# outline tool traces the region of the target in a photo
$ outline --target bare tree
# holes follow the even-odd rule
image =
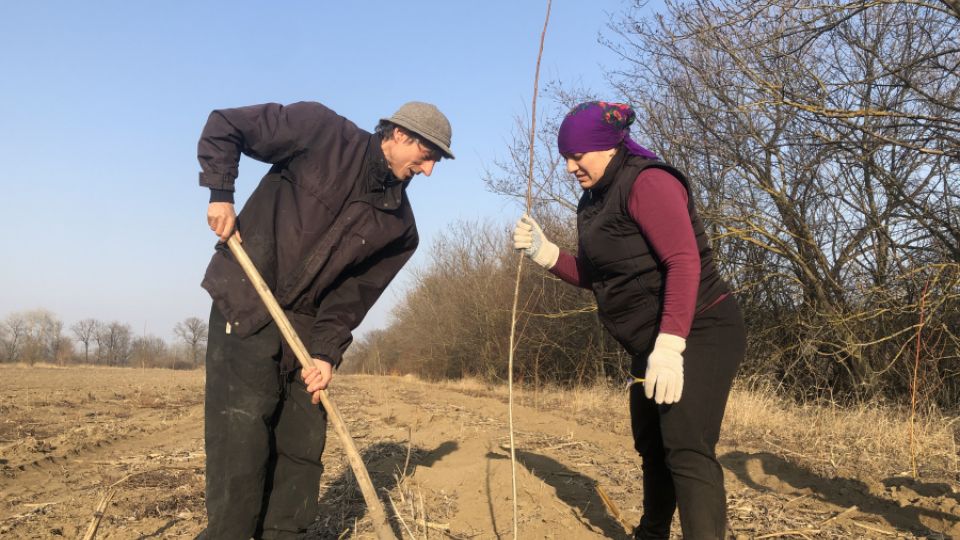
[[[200,360],[208,335],[208,327],[207,323],[196,317],[190,317],[182,321],[177,323],[174,328],[175,335],[182,340],[185,345],[189,348],[193,367],[199,366]]]
[[[63,322],[58,318],[49,320],[44,332],[45,335],[46,347],[48,351],[48,359],[52,362],[63,365],[65,348],[70,346],[64,343],[69,343],[69,339],[63,336]]]
[[[22,313],[15,313],[10,315],[4,320],[3,324],[6,336],[3,343],[5,358],[7,361],[14,362],[20,360],[20,353],[23,345],[23,341],[27,333],[27,322]]]
[[[131,344],[131,361],[143,368],[150,366],[160,365],[160,361],[164,358],[167,353],[167,346],[163,339],[152,335],[147,335],[135,338]]]
[[[56,362],[62,334],[62,323],[54,313],[44,309],[38,309],[15,314],[10,320],[17,320],[18,342],[17,353],[20,359],[32,364],[38,361]]]
[[[814,2],[810,0],[698,0],[668,3],[664,12],[646,20],[640,16],[643,1],[614,18],[607,43],[623,60],[608,76],[617,93],[639,110],[634,136],[690,175],[697,206],[715,246],[718,265],[735,288],[751,331],[748,374],[769,377],[798,396],[864,400],[881,393],[900,400],[914,375],[906,359],[924,357],[921,375],[933,389],[927,398],[949,405],[960,397],[960,267],[957,257],[960,192],[960,21],[950,2]],[[396,323],[359,344],[356,352],[365,363],[437,377],[471,375],[499,378],[503,352],[503,248],[509,240],[474,223],[440,237],[395,313]],[[616,376],[627,362],[598,325],[591,295],[559,284],[548,274],[530,272],[524,279],[523,314],[518,373],[564,381]],[[556,108],[546,113],[538,139],[533,211],[551,237],[568,249],[576,245],[574,215],[580,189],[563,170],[555,149],[557,123],[569,106],[592,96],[553,85]],[[508,154],[486,178],[489,188],[517,199],[523,195],[529,149],[522,119]]]
[[[84,355],[84,363],[89,363],[89,351],[91,343],[95,340],[100,324],[96,319],[88,318],[79,321],[70,327],[77,341],[83,345]]]
[[[63,366],[67,363],[73,361],[75,358],[75,350],[73,340],[66,336],[60,336],[55,347],[55,356],[53,360],[59,365]]]
[[[928,313],[949,325],[958,295],[952,284],[956,269],[942,264],[957,263],[960,148],[960,21],[938,3],[875,2],[819,3],[806,0],[695,0],[691,2],[668,2],[666,12],[648,20],[634,15],[637,7],[612,24],[620,39],[607,43],[622,56],[623,66],[610,75],[617,89],[646,113],[637,125],[662,155],[689,172],[698,185],[698,203],[718,246],[719,259],[746,306],[753,331],[752,349],[755,369],[770,370],[788,385],[812,394],[870,396],[885,390],[895,395],[905,387],[905,352],[923,304],[919,300],[925,283],[935,283],[941,311]],[[958,339],[949,331],[933,337],[948,348],[931,366],[931,376],[957,391],[954,366]]]
[[[508,230],[491,223],[460,222],[452,225],[433,244],[430,263],[417,270],[403,299],[393,312],[393,322],[386,330],[371,333],[358,343],[347,362],[350,368],[358,371],[400,373],[413,372],[429,378],[479,377],[490,380],[503,380],[506,376],[506,361],[516,255],[509,247]],[[548,382],[587,382],[593,379],[622,376],[627,361],[598,324],[593,295],[562,283],[557,279],[538,270],[523,273],[522,293],[515,368],[518,381],[538,385]],[[554,222],[544,218],[541,223],[552,233],[561,228]]]
[[[100,324],[95,339],[98,345],[98,360],[105,361],[106,365],[117,366],[128,365],[131,353],[131,346],[133,333],[129,325],[115,321],[108,324]]]

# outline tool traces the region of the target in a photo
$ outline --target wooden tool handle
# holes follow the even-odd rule
[[[357,449],[337,408],[329,398],[325,390],[319,390],[320,400],[343,446],[368,508],[379,540],[397,540],[388,522],[384,508],[376,493],[367,470]],[[227,244],[266,306],[287,342],[304,368],[315,367],[315,362],[308,353],[306,348],[272,293],[242,246],[236,235],[229,237]]]

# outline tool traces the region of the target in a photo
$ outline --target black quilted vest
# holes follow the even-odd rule
[[[578,206],[579,259],[588,272],[597,303],[600,320],[610,333],[633,355],[643,354],[650,350],[655,340],[663,305],[663,287],[666,270],[651,249],[628,212],[628,201],[631,189],[638,175],[646,168],[657,167],[670,173],[685,186],[688,196],[688,211],[695,235],[701,262],[700,284],[697,296],[697,312],[708,306],[729,289],[717,272],[703,225],[695,210],[694,199],[687,177],[677,169],[662,162],[627,154],[622,148],[614,157],[600,181],[592,188],[584,191]]]

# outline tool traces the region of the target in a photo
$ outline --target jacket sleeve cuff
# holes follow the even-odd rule
[[[342,353],[338,347],[325,343],[313,342],[309,347],[309,351],[312,358],[320,358],[325,360],[332,364],[336,369],[341,363],[343,358]]]
[[[210,191],[210,203],[221,202],[234,203],[234,191],[230,190],[215,189],[211,188]]]
[[[234,184],[237,176],[236,172],[230,173],[212,174],[214,173],[199,172],[199,183],[202,187],[206,187],[212,189],[232,191],[234,190]]]

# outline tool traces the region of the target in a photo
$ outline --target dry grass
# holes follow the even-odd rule
[[[747,390],[738,388],[732,393],[726,414],[723,439],[765,447],[803,464],[820,474],[832,475],[841,469],[872,475],[907,475],[911,471],[909,411],[875,404],[846,407],[819,405],[798,405],[787,401],[766,390]],[[927,474],[956,477],[960,475],[956,439],[960,434],[960,417],[949,417],[935,410],[917,416],[915,428],[917,460],[921,477]]]
[[[767,451],[778,454],[817,473],[833,476],[841,469],[871,476],[890,475],[910,474],[910,412],[877,404],[848,407],[817,405],[799,405],[779,397],[771,390],[750,390],[737,386],[731,393],[725,417],[721,444]],[[519,392],[518,402],[527,406],[565,411],[594,423],[623,426],[628,424],[628,400],[625,386],[599,385],[569,388],[553,385],[537,390],[526,388]],[[951,417],[934,410],[917,416],[915,428],[917,459],[921,478],[926,475],[960,478],[960,459],[956,440],[960,437],[960,417]],[[440,383],[444,387],[470,394],[507,398],[506,386],[492,385],[475,378]]]
[[[517,387],[517,401],[523,405],[538,408],[562,409],[576,414],[607,413],[612,409],[620,408],[625,413],[628,401],[626,387],[617,387],[607,384],[600,384],[588,386],[568,387],[551,384],[537,389],[522,387]],[[440,386],[468,394],[504,398],[508,395],[506,385],[488,383],[476,378],[465,378],[463,379],[439,382]]]

